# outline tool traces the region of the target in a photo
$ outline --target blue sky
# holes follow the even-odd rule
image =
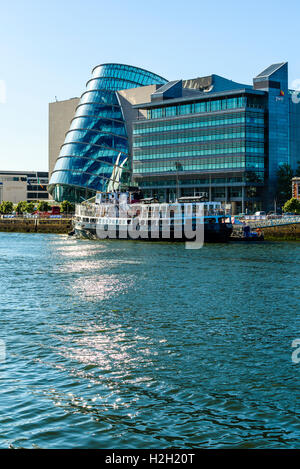
[[[169,79],[190,78],[216,73],[239,82],[251,83],[253,77],[273,62],[289,61],[289,82],[300,78],[299,34],[300,26],[300,4],[298,0],[286,1],[253,0],[249,3],[232,0],[222,1],[180,0],[123,1],[115,0],[15,0],[10,2],[2,0],[0,13],[0,170],[48,170],[48,103],[57,99],[67,99],[81,94],[94,66],[106,62],[119,62],[144,67]],[[7,100],[3,103],[3,88],[5,82]]]

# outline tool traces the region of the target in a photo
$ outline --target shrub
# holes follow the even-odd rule
[[[283,211],[286,212],[290,212],[300,214],[300,200],[299,200],[295,198],[291,198],[291,199],[287,201],[283,207]]]
[[[3,214],[9,214],[13,212],[13,203],[9,201],[3,201],[0,205],[0,213]]]
[[[75,210],[75,205],[67,200],[66,200],[61,203],[61,211],[65,213],[73,213]]]
[[[40,203],[39,201],[38,208],[37,206],[38,211],[42,212],[46,212],[50,210],[51,208],[50,204],[46,201],[41,201]]]

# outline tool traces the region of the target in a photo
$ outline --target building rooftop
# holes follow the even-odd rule
[[[145,103],[133,105],[133,108],[140,109],[146,109],[164,105],[170,105],[205,100],[209,98],[216,98],[225,96],[233,96],[248,93],[246,94],[264,95],[265,91],[255,90],[249,87],[246,88],[234,89],[226,91],[214,92],[202,92],[195,90],[187,90],[193,92],[188,95],[185,95],[179,98],[160,100],[156,100],[152,102]]]
[[[272,65],[268,67],[255,77],[256,78],[266,78],[270,76],[284,65],[288,62],[281,62],[283,63],[272,64]]]

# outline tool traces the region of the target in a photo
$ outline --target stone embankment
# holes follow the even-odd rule
[[[72,230],[72,218],[63,218],[59,219],[53,218],[42,218],[38,219],[30,218],[2,218],[0,221],[0,231],[9,232],[19,232],[26,233],[24,232],[33,233],[35,232],[40,233],[47,233],[66,234]]]
[[[300,241],[300,223],[296,223],[294,224],[282,225],[270,227],[265,227],[261,229],[264,235],[264,240],[279,241]]]

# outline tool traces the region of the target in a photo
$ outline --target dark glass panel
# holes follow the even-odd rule
[[[95,103],[89,104],[78,105],[76,112],[75,117],[80,116],[87,116],[91,115],[99,117],[123,120],[122,112],[119,106],[117,106]]]
[[[70,127],[70,131],[76,129],[88,129],[97,131],[110,132],[120,135],[126,136],[126,131],[124,122],[118,121],[114,121],[110,119],[106,119],[94,117],[92,118],[86,117],[84,118],[75,118],[72,122]],[[67,137],[66,140],[67,142]]]

